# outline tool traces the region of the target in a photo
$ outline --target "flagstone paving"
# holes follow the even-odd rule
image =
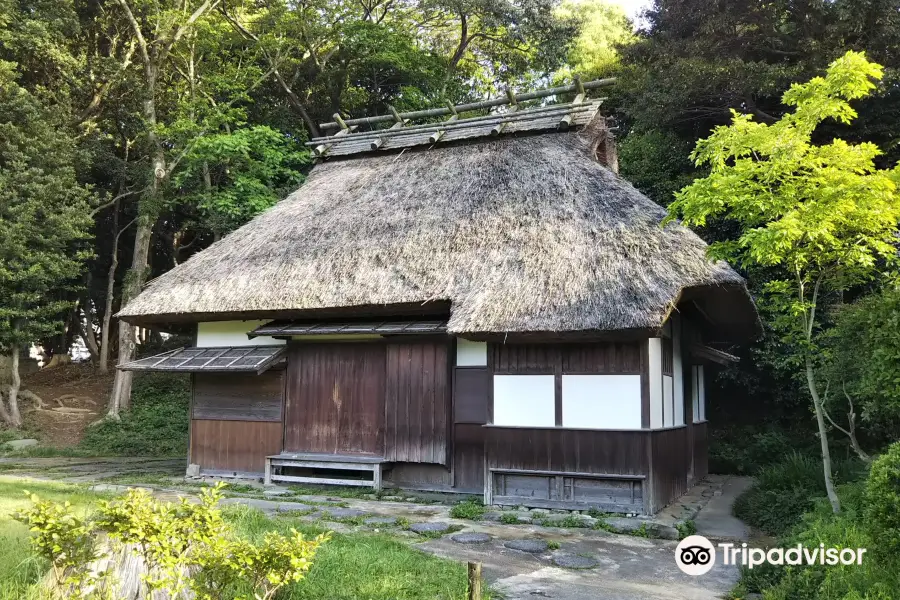
[[[455,560],[482,562],[486,579],[505,600],[532,600],[536,597],[572,600],[710,600],[723,597],[737,582],[738,568],[718,564],[707,574],[697,578],[682,574],[673,561],[676,541],[620,535],[590,528],[598,520],[586,515],[559,514],[546,511],[490,511],[481,522],[451,518],[449,505],[420,503],[408,495],[375,499],[339,498],[326,495],[294,495],[288,488],[258,488],[256,495],[232,493],[222,504],[250,506],[272,515],[289,513],[307,521],[320,521],[335,532],[384,531],[406,538],[420,550]],[[1,474],[69,482],[99,482],[92,488],[101,491],[124,491],[128,487],[101,482],[105,479],[140,474],[155,476],[155,484],[148,485],[156,495],[169,499],[196,494],[196,489],[174,487],[184,472],[184,461],[151,459],[36,459],[0,458]],[[653,520],[607,516],[605,522],[620,529],[672,537],[678,520],[697,517],[698,533],[715,533],[731,539],[746,532],[738,520],[736,525],[727,509],[747,481],[712,477],[709,483],[691,490],[678,504],[668,507]],[[499,521],[505,515],[517,515],[520,524],[505,524]],[[160,476],[172,475],[173,488],[158,484]],[[585,529],[544,525],[571,525],[573,521],[585,524]]]

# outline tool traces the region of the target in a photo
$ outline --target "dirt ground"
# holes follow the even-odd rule
[[[24,377],[22,387],[38,395],[44,402],[44,408],[36,407],[34,401],[20,400],[26,430],[39,439],[44,446],[65,447],[77,445],[89,424],[100,418],[112,387],[113,377],[112,371],[106,375],[100,375],[91,364],[67,364],[34,372]]]

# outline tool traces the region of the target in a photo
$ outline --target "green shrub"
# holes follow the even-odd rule
[[[892,600],[900,586],[900,569],[896,556],[886,557],[873,554],[874,546],[866,525],[866,487],[863,482],[839,486],[838,491],[844,509],[840,515],[834,515],[826,499],[819,499],[810,513],[806,514],[791,534],[780,539],[778,545],[782,547],[801,545],[810,549],[824,544],[826,548],[867,548],[861,565],[766,566],[744,571],[741,584],[747,592],[762,592],[767,600]]]
[[[803,514],[813,509],[816,499],[825,495],[823,472],[820,460],[809,456],[793,453],[779,463],[760,469],[754,485],[738,498],[733,508],[734,515],[771,536],[784,534],[800,521]],[[835,464],[835,481],[852,481],[861,475],[861,465],[853,460]]]
[[[450,516],[454,518],[474,520],[480,520],[484,514],[486,509],[481,502],[476,499],[468,499],[453,506],[450,511]]]
[[[131,410],[124,413],[120,421],[103,421],[87,429],[81,444],[82,448],[96,455],[184,456],[187,451],[189,421],[190,383],[189,376],[164,373],[144,373],[135,376]]]
[[[890,446],[886,452],[873,462],[867,483],[866,495],[867,505],[865,522],[874,544],[874,550],[884,556],[900,556],[900,441]]]
[[[688,537],[697,533],[696,523],[692,520],[684,520],[686,521],[677,522],[675,526],[679,534],[679,539],[684,539]]]
[[[504,524],[510,524],[512,525],[521,523],[516,513],[503,513],[500,518],[500,522]]]
[[[117,584],[112,580],[113,572],[88,567],[99,556],[101,535],[105,534],[139,558],[148,570],[140,576],[146,596],[177,597],[188,590],[199,600],[211,600],[227,597],[272,598],[279,589],[304,578],[320,545],[331,539],[329,534],[322,534],[309,541],[295,529],[288,535],[273,531],[266,532],[261,544],[237,537],[224,520],[218,507],[222,486],[202,491],[198,503],[183,497],[178,503],[165,503],[155,500],[146,490],[132,489],[123,498],[112,501],[101,501],[95,517],[88,519],[77,518],[67,503],[61,505],[42,501],[32,495],[33,506],[18,513],[14,517],[28,525],[32,535],[32,544],[37,553],[51,562],[55,579],[53,593],[61,598],[101,598],[109,596]]]

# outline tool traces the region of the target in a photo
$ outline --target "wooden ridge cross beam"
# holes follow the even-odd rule
[[[389,105],[390,114],[372,117],[345,119],[336,112],[333,122],[320,124],[324,131],[337,130],[336,134],[313,138],[305,144],[312,147],[316,156],[353,154],[421,145],[433,145],[440,142],[483,136],[497,136],[508,132],[553,129],[564,131],[570,127],[587,123],[597,111],[603,99],[587,101],[587,91],[615,83],[614,77],[583,83],[576,77],[573,84],[518,94],[507,91],[506,97],[458,105],[447,102],[445,107],[401,113]],[[572,92],[576,94],[573,102],[521,109],[520,102],[553,96]],[[507,105],[507,111],[463,118],[460,113],[487,109]],[[371,126],[393,121],[389,128],[373,128],[368,131],[357,131],[361,124]],[[449,115],[444,121],[410,124],[413,119],[432,119]]]

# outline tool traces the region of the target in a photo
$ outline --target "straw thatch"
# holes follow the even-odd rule
[[[659,328],[684,288],[703,286],[736,286],[746,299],[742,278],[724,263],[709,262],[703,240],[679,224],[659,225],[666,212],[593,158],[589,132],[492,139],[474,143],[319,163],[299,190],[248,224],[154,281],[119,313],[128,320],[161,321],[188,313],[216,315],[286,311],[441,300],[451,302],[450,332],[559,332]]]

